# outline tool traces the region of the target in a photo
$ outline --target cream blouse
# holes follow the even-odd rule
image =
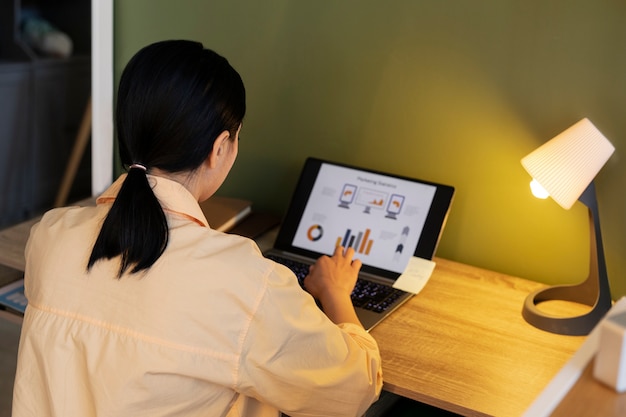
[[[125,177],[121,177],[98,199],[96,207],[70,207],[51,210],[33,227],[26,249],[25,287],[28,304],[23,324],[13,402],[13,417],[220,416],[279,416],[279,410],[291,416],[360,416],[378,396],[382,385],[381,362],[377,344],[367,332],[353,324],[334,325],[317,307],[312,297],[300,288],[293,274],[286,268],[263,257],[253,240],[212,230],[195,199],[182,185],[166,179],[148,176],[164,208],[170,228],[169,243],[162,257],[147,271],[117,279],[118,259],[97,262],[89,273],[85,267],[102,222]]]

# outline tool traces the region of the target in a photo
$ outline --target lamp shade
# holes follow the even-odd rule
[[[614,146],[607,139],[588,119],[584,118],[538,148],[522,159],[521,163],[527,171],[550,195],[562,208],[569,209],[586,189],[615,150]]]

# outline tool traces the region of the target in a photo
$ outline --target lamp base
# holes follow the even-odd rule
[[[565,335],[587,335],[610,309],[612,305],[611,300],[596,300],[595,304],[590,302],[585,298],[586,292],[581,288],[584,284],[579,285],[569,285],[555,286],[539,290],[527,296],[523,308],[522,314],[525,320],[532,325],[540,329],[553,333]],[[571,317],[560,317],[551,315],[539,309],[537,305],[543,302],[555,300],[573,302],[590,306],[592,309],[583,315]]]

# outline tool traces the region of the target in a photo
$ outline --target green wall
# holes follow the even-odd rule
[[[580,202],[567,212],[551,200],[536,200],[529,191],[529,179],[519,159],[583,117],[588,117],[618,148],[597,179],[604,242],[614,299],[626,294],[626,233],[625,162],[620,159],[626,140],[626,3],[615,0],[473,0],[336,1],[240,0],[231,1],[167,0],[116,0],[115,5],[115,72],[117,78],[134,51],[148,43],[167,38],[194,38],[227,57],[243,77],[248,93],[248,113],[242,129],[239,158],[220,194],[250,198],[258,209],[283,213],[305,156],[312,155],[453,185],[458,191],[438,253],[439,256],[547,283],[574,283],[585,278],[588,266],[588,229],[586,209]]]

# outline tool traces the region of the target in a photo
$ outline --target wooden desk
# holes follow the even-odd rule
[[[542,286],[537,283],[438,258],[435,271],[423,291],[411,299],[397,311],[370,332],[379,343],[383,360],[384,389],[397,394],[456,413],[469,416],[520,416],[584,341],[584,337],[562,336],[541,331],[527,324],[521,316],[522,305],[527,294]],[[557,304],[550,306],[552,312],[580,312],[581,306]]]
[[[456,413],[469,416],[520,416],[583,342],[584,337],[560,336],[541,331],[527,324],[520,315],[525,296],[542,285],[537,283],[443,259],[437,257],[435,270],[425,289],[371,331],[379,344],[383,360],[384,389],[397,394]],[[24,267],[23,249],[30,227],[30,223],[25,223],[0,232],[0,262],[20,269]],[[275,230],[256,240],[262,250],[268,248],[275,239]],[[553,305],[551,311],[580,312],[579,306]]]
[[[0,264],[9,266],[16,269],[23,271],[25,267],[24,249],[30,232],[30,228],[40,219],[38,218],[24,222],[0,231]]]

